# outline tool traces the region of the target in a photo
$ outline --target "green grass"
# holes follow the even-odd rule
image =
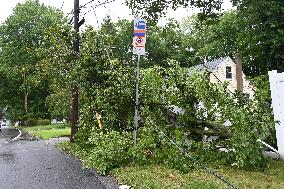
[[[161,165],[147,165],[143,166],[132,166],[115,169],[110,173],[117,178],[120,183],[127,184],[131,186],[135,189],[196,189],[211,189],[228,188],[227,186],[216,178],[206,172],[202,170],[194,170],[187,174],[182,173],[178,171],[167,168]],[[231,167],[224,167],[217,169],[218,172],[233,183],[239,188],[252,189],[284,189],[284,161],[273,161],[271,165],[267,170],[263,172],[253,171],[246,171]]]
[[[170,169],[162,165],[146,165],[144,166],[136,166],[124,167],[112,170],[111,174],[118,179],[119,183],[130,185],[134,189],[194,189],[218,189],[223,187],[222,184],[205,174],[199,177],[195,172],[188,174],[184,174],[176,170]]]
[[[176,170],[168,168],[163,165],[157,165],[153,164],[151,165],[135,165],[113,169],[110,173],[113,176],[118,180],[120,184],[127,184],[133,189],[219,189],[228,188],[227,185],[222,182],[215,177],[202,170],[198,169],[192,170],[192,172],[186,174]],[[284,161],[272,161],[269,167],[264,171],[248,171],[239,169],[235,167],[231,167],[223,166],[215,170],[227,179],[240,189],[284,189]],[[75,143],[62,142],[57,144],[57,147],[66,152],[75,155],[76,157],[84,162],[89,154],[84,151],[80,146]]]
[[[48,125],[44,125],[29,127],[24,127],[22,128],[26,131],[34,131],[43,130],[58,129],[63,129],[69,127],[70,129],[70,126],[63,124],[52,124]]]
[[[42,139],[46,139],[44,140],[51,138],[55,138],[65,136],[69,136],[71,132],[70,126],[62,124],[52,124],[50,125],[38,126],[23,128],[22,129],[35,136],[37,136]]]

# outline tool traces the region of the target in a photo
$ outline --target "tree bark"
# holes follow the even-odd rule
[[[28,112],[28,95],[26,91],[25,90],[24,97],[24,107],[25,113],[27,116]]]
[[[78,127],[78,88],[77,83],[75,80],[72,84],[72,99],[71,118],[71,132],[70,141],[71,143],[75,142],[75,134],[77,133]],[[80,6],[79,0],[74,0],[74,29],[76,33],[75,34],[75,38],[73,42],[73,49],[75,53],[76,58],[78,58],[80,52],[79,37],[79,26],[80,28],[79,21],[80,9],[79,4]]]
[[[227,138],[231,136],[231,134],[230,133],[217,131],[207,130],[196,128],[188,128],[189,131],[196,134],[203,135],[214,136],[218,136],[222,138]]]
[[[28,114],[28,98],[27,83],[26,74],[26,70],[24,70],[24,75],[23,73],[24,81],[24,108],[25,116],[23,122],[24,122],[23,125],[26,126],[27,126],[28,122],[28,116],[27,118]]]

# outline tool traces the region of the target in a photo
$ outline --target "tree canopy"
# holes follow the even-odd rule
[[[237,10],[230,13],[224,13],[220,7],[224,0],[211,0],[207,1],[195,0],[190,0],[160,1],[156,0],[152,1],[128,0],[128,4],[135,12],[135,16],[145,16],[151,21],[156,21],[160,18],[166,15],[168,8],[176,9],[179,7],[193,7],[202,9],[201,15],[196,16],[203,22],[198,25],[202,27],[194,29],[193,34],[197,39],[200,51],[200,56],[212,58],[227,55],[231,55],[237,51],[242,54],[245,64],[244,68],[246,73],[253,76],[265,74],[270,70],[275,69],[283,71],[283,44],[284,39],[283,34],[284,26],[282,21],[284,16],[284,2],[277,0],[266,1],[264,0],[233,0],[232,4]],[[212,23],[212,17],[214,21]]]
[[[274,124],[271,107],[267,77],[261,76],[254,79],[256,90],[254,100],[245,98],[244,94],[237,92],[230,97],[227,93],[227,83],[219,84],[208,82],[208,72],[189,74],[189,67],[202,62],[204,58],[208,59],[240,53],[244,60],[245,73],[251,76],[266,74],[268,69],[283,69],[283,4],[279,1],[233,0],[237,10],[218,15],[216,11],[221,9],[221,0],[185,0],[166,1],[150,0],[128,0],[128,5],[145,13],[135,13],[151,17],[154,22],[165,13],[167,8],[177,8],[181,6],[195,6],[203,9],[202,15],[190,17],[182,24],[172,20],[164,26],[155,25],[153,21],[147,31],[146,55],[141,60],[140,104],[139,108],[140,116],[137,145],[133,147],[132,140],[135,87],[135,68],[136,58],[132,53],[132,42],[133,22],[125,20],[113,22],[108,16],[98,29],[89,26],[80,35],[81,49],[78,58],[71,48],[74,35],[61,11],[42,5],[37,1],[29,0],[17,5],[13,13],[0,27],[0,88],[1,108],[7,105],[9,117],[16,120],[32,117],[49,117],[49,113],[57,117],[68,117],[71,97],[70,92],[71,83],[75,80],[79,88],[79,108],[80,112],[79,131],[76,137],[77,143],[89,157],[86,165],[96,165],[102,174],[114,167],[131,162],[133,156],[140,163],[166,163],[178,169],[188,171],[193,163],[188,160],[179,152],[171,147],[165,137],[161,137],[161,131],[175,141],[182,148],[191,152],[199,159],[209,162],[215,161],[227,164],[237,163],[239,167],[264,169],[268,164],[256,139],[268,140],[272,135]],[[203,143],[202,135],[219,135],[219,139],[211,143]],[[228,155],[215,149],[219,146],[236,150]],[[205,107],[197,108],[193,105],[198,101],[202,101]],[[231,121],[231,127],[224,127],[224,121]],[[173,107],[181,108],[183,113],[174,112]],[[101,115],[100,122],[103,126],[99,124],[97,114]],[[204,15],[211,15],[205,19]],[[49,109],[48,113],[45,104]]]
[[[208,1],[200,0],[162,0],[164,1],[158,0],[126,0],[128,6],[134,11],[134,15],[137,16],[146,16],[149,20],[150,22],[154,21],[155,22],[161,17],[166,15],[167,11],[167,9],[171,8],[175,10],[176,9],[180,7],[195,7],[200,9],[201,10],[200,17],[204,18],[206,16],[205,15],[215,19],[218,15],[218,11],[221,11],[221,7],[223,0],[206,0]]]
[[[13,115],[12,118],[26,117],[28,113],[34,116],[46,117],[45,98],[48,94],[48,81],[42,77],[40,62],[45,58],[41,50],[55,46],[48,37],[48,33],[52,32],[54,29],[58,30],[63,27],[67,23],[62,12],[54,8],[45,6],[36,1],[29,0],[24,3],[16,5],[12,15],[0,26],[1,50],[0,54],[1,58],[1,77],[4,77],[1,81],[2,88],[1,98],[8,107],[8,112],[18,112],[17,115]]]

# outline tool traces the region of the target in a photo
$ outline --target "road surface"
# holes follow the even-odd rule
[[[107,189],[118,188],[118,186],[113,178],[109,177],[100,177],[95,171],[85,170],[82,167],[80,161],[76,160],[75,158],[60,151],[54,146],[55,142],[54,140],[45,141],[41,140],[32,141],[24,140],[18,140],[13,142],[9,142],[13,135],[17,134],[14,130],[12,135],[2,130],[0,134],[0,189]]]

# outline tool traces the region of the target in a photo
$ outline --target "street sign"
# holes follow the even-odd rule
[[[134,25],[133,42],[133,54],[141,55],[145,55],[145,51],[146,37],[146,21],[143,19],[136,18],[135,20],[134,18]]]
[[[146,21],[142,19],[135,19],[134,22],[133,44],[133,54],[139,55],[138,56],[137,67],[136,73],[137,79],[135,93],[135,111],[134,122],[135,126],[134,131],[134,146],[136,146],[137,140],[137,131],[139,127],[139,122],[140,118],[139,113],[139,82],[140,78],[139,65],[141,55],[145,55],[146,34]]]

